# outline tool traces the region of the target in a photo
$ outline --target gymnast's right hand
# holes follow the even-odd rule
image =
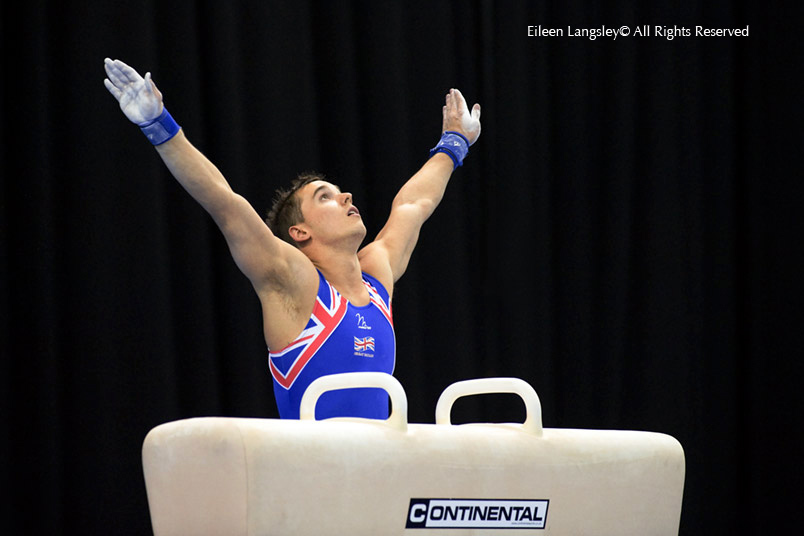
[[[162,95],[152,81],[150,72],[146,73],[144,78],[134,69],[120,60],[112,60],[106,57],[104,64],[107,77],[104,81],[105,86],[118,101],[122,111],[131,122],[141,126],[148,124],[160,116],[163,108]]]

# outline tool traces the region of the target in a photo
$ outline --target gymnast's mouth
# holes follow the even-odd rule
[[[354,206],[352,206],[347,212],[347,216],[351,216],[355,215],[359,217],[360,217],[360,214],[358,209]]]

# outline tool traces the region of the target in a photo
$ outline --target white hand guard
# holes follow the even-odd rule
[[[146,73],[144,79],[137,71],[120,60],[112,60],[106,57],[104,64],[108,78],[104,80],[104,84],[111,94],[118,100],[121,109],[128,119],[139,126],[150,142],[154,145],[159,145],[171,139],[181,129],[163,106],[161,94],[152,81],[150,73]]]
[[[111,94],[118,100],[121,109],[128,119],[134,123],[141,126],[150,123],[159,117],[163,107],[161,95],[151,80],[151,75],[147,72],[144,78],[134,69],[120,60],[112,60],[107,57],[104,61],[104,65],[108,78],[104,80],[104,84]]]
[[[451,131],[449,130],[461,132],[466,138],[470,147],[479,137],[481,130],[480,118],[481,112],[481,108],[479,104],[474,104],[470,112],[463,94],[457,89],[451,89],[446,96],[446,103],[443,109],[443,115],[442,132]]]

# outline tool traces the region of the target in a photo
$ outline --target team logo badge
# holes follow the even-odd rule
[[[364,352],[369,350],[374,351],[375,349],[375,341],[373,337],[364,337],[362,338],[354,337],[354,350],[357,352]]]

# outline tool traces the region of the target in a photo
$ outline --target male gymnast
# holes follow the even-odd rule
[[[127,118],[141,128],[174,177],[211,216],[223,234],[237,266],[251,282],[259,298],[263,314],[263,327],[280,418],[299,418],[299,405],[304,391],[313,380],[327,374],[364,371],[394,372],[395,346],[391,309],[394,284],[404,274],[421,228],[441,200],[452,173],[461,163],[481,132],[479,103],[469,110],[461,91],[450,89],[442,109],[442,136],[425,163],[402,187],[393,200],[389,218],[373,242],[361,248],[367,231],[351,195],[317,174],[299,175],[287,190],[279,190],[267,218],[263,220],[245,198],[235,193],[218,169],[194,147],[164,107],[162,96],[147,72],[144,77],[120,60],[104,59],[107,78],[103,81]],[[380,389],[347,389],[324,393],[316,404],[316,419],[341,416],[387,419],[389,410],[387,394]]]

